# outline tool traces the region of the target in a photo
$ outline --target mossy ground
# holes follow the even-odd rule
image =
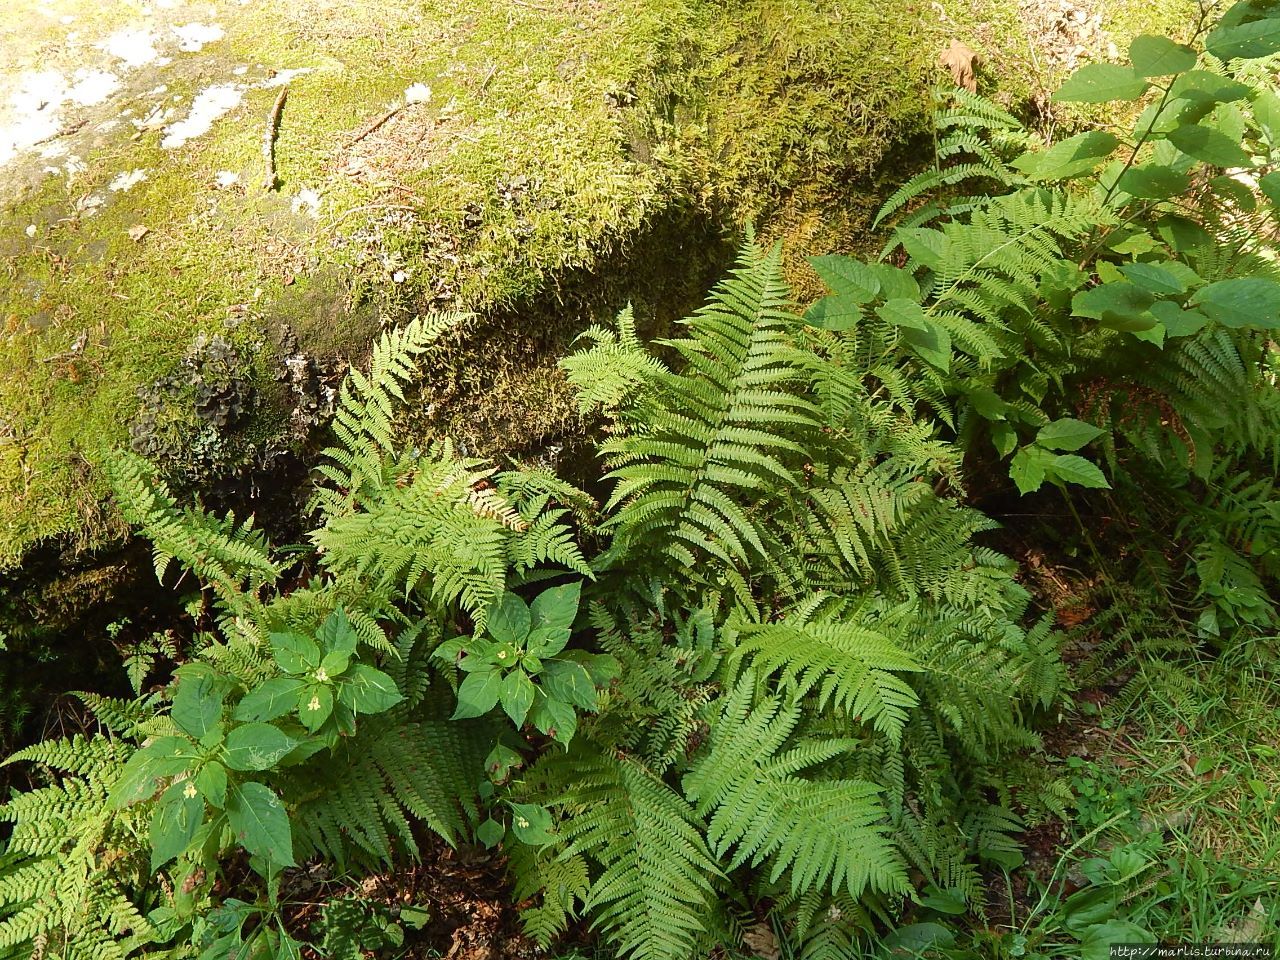
[[[862,246],[887,156],[904,167],[920,160],[901,148],[927,121],[928,88],[939,78],[935,58],[949,36],[972,36],[989,64],[984,82],[1008,85],[1010,98],[1026,96],[1027,37],[1019,32],[1016,1],[879,4],[863,0],[648,0],[455,3],[433,0],[340,4],[308,1],[221,8],[227,38],[158,72],[145,67],[126,101],[145,114],[148,86],[161,79],[184,104],[211,83],[242,82],[244,101],[206,135],[173,152],[160,149],[158,129],[89,145],[87,171],[71,179],[49,177],[5,211],[0,256],[8,280],[0,292],[0,566],[45,536],[72,534],[93,542],[107,523],[94,466],[104,449],[125,440],[139,387],[172,370],[199,333],[222,332],[258,352],[267,378],[274,335],[288,323],[311,354],[356,358],[383,324],[428,307],[474,311],[479,320],[432,362],[416,424],[421,434],[451,432],[481,454],[531,448],[574,427],[566,387],[554,366],[556,356],[583,325],[633,299],[642,318],[660,327],[694,304],[725,258],[732,233],[753,220],[767,239],[785,239],[798,292],[813,284],[802,255]],[[291,80],[275,150],[279,190],[267,192],[261,147],[266,117],[278,91],[261,85],[271,70],[308,69]],[[88,215],[76,206],[122,170],[146,168],[149,178]],[[416,82],[431,85],[430,100],[405,106],[369,131]],[[294,212],[290,199],[305,188],[320,196],[317,218]],[[235,187],[215,189],[220,170],[240,175]],[[128,236],[138,224],[150,230],[140,241]]]

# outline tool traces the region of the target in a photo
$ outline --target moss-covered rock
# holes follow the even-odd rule
[[[0,566],[13,563],[38,539],[70,535],[94,543],[108,526],[95,465],[108,446],[133,441],[193,481],[256,463],[250,450],[287,451],[324,415],[326,375],[363,351],[380,326],[425,308],[472,310],[477,319],[433,358],[414,421],[421,432],[448,431],[478,453],[531,448],[576,428],[555,357],[591,317],[634,300],[639,315],[659,326],[688,309],[724,262],[732,232],[749,219],[788,243],[794,265],[805,252],[857,247],[875,204],[882,161],[913,162],[901,146],[923,128],[938,52],[950,36],[966,38],[987,60],[986,82],[1020,101],[1034,91],[1034,42],[1022,31],[1021,0],[609,0],[500,0],[466,5],[444,0],[200,4],[198,23],[179,5],[17,0],[0,31],[1,84],[18,97],[9,118],[0,113],[0,323]],[[264,147],[285,84],[270,172]],[[52,101],[41,108],[30,100],[53,82]],[[1169,0],[1167,18],[1186,5]]]

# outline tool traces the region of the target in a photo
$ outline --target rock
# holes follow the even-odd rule
[[[545,448],[579,427],[554,359],[580,328],[631,300],[654,328],[695,305],[732,250],[732,232],[751,219],[766,238],[786,237],[796,280],[805,283],[804,253],[856,247],[878,200],[870,179],[886,156],[925,125],[937,51],[953,36],[973,46],[1016,98],[1030,94],[1027,44],[1013,0],[880,3],[864,0],[710,3],[699,0],[553,0],[541,5],[414,0],[346,4],[217,0],[191,8],[65,0],[54,18],[35,0],[15,0],[19,14],[0,26],[0,253],[8,280],[0,291],[0,422],[0,567],[15,564],[34,543],[71,534],[94,543],[104,490],[93,467],[111,445],[140,444],[188,483],[303,448],[332,405],[328,372],[360,357],[380,328],[426,308],[473,310],[479,319],[428,362],[428,394],[409,420],[421,435],[449,432],[478,454]],[[266,188],[261,146],[268,116],[284,84],[289,86],[274,145],[276,190]],[[297,341],[279,347],[285,325]],[[1150,9],[1145,0],[1112,6]]]

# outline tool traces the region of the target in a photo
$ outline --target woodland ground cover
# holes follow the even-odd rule
[[[1206,3],[1186,37],[1138,36],[1122,55],[1078,69],[1055,95],[1059,103],[1119,105],[1123,123],[1086,127],[1046,143],[1002,107],[964,88],[937,93],[935,164],[888,197],[880,258],[823,255],[809,261],[826,291],[797,304],[779,248],[747,232],[732,270],[669,338],[646,343],[630,310],[587,330],[560,364],[596,440],[581,484],[535,462],[487,463],[445,441],[419,445],[402,428],[429,349],[475,319],[463,313],[422,314],[382,334],[368,363],[349,372],[310,484],[305,534],[274,545],[253,521],[184,501],[152,462],[125,450],[103,456],[115,504],[154,550],[157,580],[188,592],[186,612],[129,660],[132,697],[85,692],[82,729],[26,747],[9,761],[32,771],[2,809],[10,828],[0,875],[0,950],[14,956],[265,958],[425,955],[432,902],[413,899],[416,859],[448,847],[507,876],[528,943],[651,960],[704,956],[1104,957],[1111,942],[1277,939],[1276,580],[1280,555],[1280,399],[1275,378],[1280,282],[1274,251],[1280,148],[1280,7],[1244,0],[1228,7]]]

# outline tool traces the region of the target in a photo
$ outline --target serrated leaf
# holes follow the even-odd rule
[[[184,732],[197,739],[205,736],[220,721],[223,707],[223,696],[216,678],[211,673],[179,671],[178,689],[173,702],[170,715],[175,724]]]
[[[498,702],[502,685],[502,679],[498,670],[490,668],[468,674],[460,685],[457,694],[458,702],[452,719],[463,719],[481,716],[489,712]]]
[[[272,633],[269,638],[274,658],[281,669],[290,674],[300,674],[315,670],[320,664],[320,648],[312,638],[289,632],[291,633]]]
[[[156,793],[158,781],[164,778],[175,776],[188,770],[199,758],[199,753],[195,745],[186,738],[176,737],[159,737],[143,748],[136,751],[124,765],[118,778],[109,795],[110,805],[116,809],[150,798]]]
[[[1138,75],[1133,68],[1115,64],[1097,63],[1082,67],[1070,76],[1051,99],[1060,102],[1100,103],[1118,100],[1132,101],[1141,96],[1149,87],[1148,82]]]
[[[1208,323],[1208,318],[1201,312],[1194,310],[1185,310],[1172,301],[1160,301],[1153,305],[1150,312],[1163,324],[1167,337],[1183,337],[1192,335],[1198,332]]]
[[[1182,152],[1194,158],[1219,167],[1252,167],[1252,160],[1238,143],[1219,131],[1206,126],[1195,124],[1188,124],[1176,128],[1167,135],[1167,139]]]
[[[522,727],[535,696],[535,686],[523,670],[512,670],[503,680],[500,700],[503,708],[518,730]]]
[[[1146,313],[1156,298],[1149,292],[1130,282],[1123,282],[1103,284],[1077,294],[1072,298],[1072,310],[1075,315],[1096,319],[1116,329],[1142,329],[1152,326],[1156,321]]]
[[[1119,270],[1128,279],[1145,290],[1158,295],[1180,294],[1186,292],[1186,285],[1178,274],[1159,264],[1141,262],[1119,266]]]
[[[1072,418],[1061,418],[1040,429],[1036,438],[1036,443],[1051,450],[1075,451],[1081,448],[1102,434],[1102,430],[1091,424]]]
[[[531,624],[531,614],[528,605],[514,593],[506,591],[490,611],[486,626],[490,635],[500,642],[515,645],[520,644],[528,634]]]
[[[337,607],[323,622],[317,634],[317,638],[325,652],[345,654],[349,658],[355,655],[358,642],[358,637],[342,607]]]
[[[1021,495],[1025,495],[1038,490],[1042,485],[1046,477],[1046,465],[1053,456],[1042,448],[1033,445],[1021,448],[1014,456],[1010,465],[1010,476],[1014,481]]]
[[[939,323],[930,319],[925,330],[907,329],[903,331],[903,337],[923,359],[945,372],[949,370],[951,357],[951,337],[949,331]]]
[[[149,838],[151,849],[151,869],[153,873],[181,854],[187,849],[204,819],[205,804],[198,790],[193,784],[184,781],[172,785],[166,792],[157,806],[150,823]]]
[[[1207,51],[1222,60],[1241,59],[1256,59],[1268,56],[1280,50],[1280,17],[1271,14],[1252,21],[1233,24],[1225,16],[1219,26],[1210,32],[1206,38],[1205,44]]]
[[[887,301],[877,309],[877,314],[887,322],[899,327],[924,331],[928,330],[928,319],[922,307],[918,301],[904,298],[895,298]]]
[[[1211,319],[1233,328],[1250,327],[1273,330],[1280,326],[1280,284],[1257,276],[1224,280],[1209,284],[1197,291],[1188,302],[1198,307]]]
[[[297,693],[305,681],[292,677],[269,679],[243,696],[233,713],[233,719],[237,721],[263,721],[275,719],[290,711],[296,705]]]
[[[506,833],[506,829],[499,821],[489,818],[480,824],[476,831],[476,839],[488,849],[496,847],[502,840]]]
[[[546,664],[540,676],[541,685],[545,693],[552,699],[575,705],[588,710],[594,710],[597,705],[597,691],[588,671],[579,664],[565,660],[556,660]]]
[[[581,581],[576,580],[568,584],[550,588],[541,592],[534,600],[530,608],[531,622],[531,629],[543,628],[570,631],[577,616],[581,593]]]
[[[1066,483],[1071,483],[1088,488],[1109,489],[1110,485],[1101,471],[1095,464],[1079,456],[1067,454],[1054,456],[1046,466],[1046,473],[1050,478]]]
[[[1247,98],[1251,92],[1250,87],[1204,69],[1195,69],[1187,72],[1176,78],[1170,88],[1170,97],[1200,102],[1221,103],[1235,102]]]
[[[567,747],[576,732],[577,716],[572,706],[559,700],[554,700],[542,695],[537,698],[530,719],[537,729]]]
[[[333,687],[328,684],[316,682],[304,685],[298,692],[297,704],[299,719],[307,730],[314,733],[324,724],[333,713],[335,704]]]
[[[1130,45],[1129,55],[1135,71],[1141,77],[1159,77],[1186,72],[1196,66],[1197,54],[1189,47],[1175,42],[1168,37],[1144,34],[1134,38]]]
[[[862,319],[861,304],[866,301],[840,294],[835,294],[819,299],[805,313],[804,320],[809,325],[834,331],[844,331],[854,328]]]
[[[204,764],[195,774],[194,781],[197,788],[209,803],[216,808],[221,809],[225,804],[228,781],[226,770],[223,765],[214,761],[210,761]]]
[[[1275,206],[1280,207],[1280,171],[1273,171],[1260,178],[1258,182],[1259,187],[1270,202]]]
[[[545,845],[554,841],[556,837],[550,832],[553,823],[551,815],[546,809],[538,805],[511,803],[512,817],[511,828],[516,837],[523,843],[534,846]]]
[[[912,274],[905,270],[885,263],[878,263],[871,266],[880,282],[880,294],[885,300],[904,299],[920,301],[920,287]]]
[[[1115,149],[1119,142],[1117,136],[1105,131],[1090,131],[1072,137],[1055,145],[1046,151],[1035,151],[1024,154],[1015,160],[1012,165],[1034,179],[1067,179],[1089,173],[1098,168]]]
[[[861,262],[852,258],[838,255],[809,257],[810,264],[833,292],[847,298],[855,303],[865,303],[873,300],[880,291],[881,281],[875,270]]]
[[[294,866],[291,830],[285,808],[279,797],[264,784],[250,781],[231,788],[228,794],[226,810],[229,825],[238,842],[251,854],[280,866]]]
[[[349,704],[357,713],[372,714],[383,712],[398,704],[403,698],[392,678],[384,672],[366,664],[356,664],[351,670],[344,683],[344,690],[350,692]]]
[[[272,724],[260,722],[253,722],[234,727],[227,735],[225,749],[227,766],[231,769],[241,771],[254,771],[270,769],[296,746],[297,741]]]

